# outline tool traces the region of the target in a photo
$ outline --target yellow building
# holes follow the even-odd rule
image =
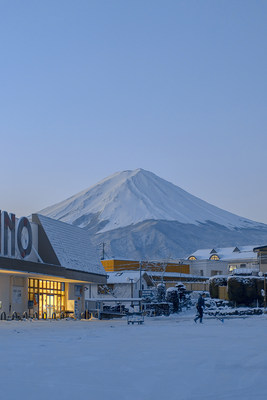
[[[164,282],[167,288],[174,286],[179,282],[189,282],[202,281],[207,279],[202,276],[194,276],[190,274],[190,268],[189,264],[183,264],[178,262],[150,261],[140,261],[116,259],[110,259],[106,260],[101,260],[103,266],[106,272],[133,271],[146,271],[156,286],[157,283]]]
[[[142,270],[152,271],[157,272],[175,273],[190,274],[190,269],[189,264],[174,263],[161,261],[138,261],[128,260],[111,259],[107,260],[100,260],[106,272],[113,272],[125,270],[140,270],[140,265]]]

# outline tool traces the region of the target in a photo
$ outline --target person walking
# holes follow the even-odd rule
[[[198,312],[198,315],[195,317],[194,322],[197,323],[198,318],[200,321],[198,322],[202,323],[203,315],[203,311],[205,307],[205,303],[204,296],[205,298],[205,293],[201,293],[203,294],[200,294],[199,299],[198,299],[196,307]]]

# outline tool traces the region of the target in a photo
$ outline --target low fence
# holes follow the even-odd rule
[[[227,286],[219,286],[219,297],[218,295],[219,299],[225,300],[229,300],[227,289]]]
[[[186,286],[186,290],[191,291],[209,291],[209,283],[205,282],[184,282],[182,283]]]

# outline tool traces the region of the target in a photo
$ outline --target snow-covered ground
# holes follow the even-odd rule
[[[0,321],[0,364],[1,400],[28,399],[68,399],[151,400],[201,400],[218,399],[266,400],[267,393],[267,349],[266,344],[267,316],[229,319],[222,323],[216,319],[205,319],[202,325],[193,323],[193,315],[182,313],[176,316],[145,319],[144,325],[127,325],[125,320],[93,321]]]

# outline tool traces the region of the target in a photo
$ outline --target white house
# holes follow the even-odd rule
[[[140,271],[125,270],[127,271],[108,272],[107,279],[107,284],[101,285],[103,284],[98,284],[98,297],[109,296],[116,298],[138,298],[140,290],[144,291],[145,290],[151,289],[154,287],[153,282],[149,276],[145,271],[139,272]],[[141,277],[141,283],[140,280],[140,275]]]
[[[219,274],[223,274],[224,275],[232,273],[237,273],[242,271],[248,273],[257,273],[259,270],[259,264],[257,254],[253,250],[257,246],[240,246],[223,248],[201,249],[196,251],[186,258],[190,265],[190,270],[192,274],[197,274],[207,276],[211,276]]]

